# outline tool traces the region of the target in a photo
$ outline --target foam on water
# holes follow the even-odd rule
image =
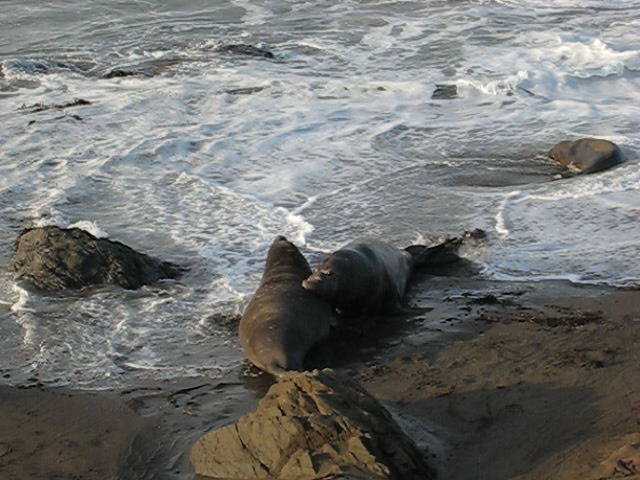
[[[119,2],[106,5],[82,2],[49,5],[27,0],[4,5],[11,18],[0,16],[0,118],[3,122],[0,157],[0,264],[10,261],[13,241],[22,228],[50,224],[79,227],[190,268],[182,280],[130,292],[111,287],[87,294],[45,295],[27,290],[7,271],[0,274],[0,353],[11,382],[20,383],[34,375],[51,384],[75,384],[93,388],[133,384],[140,378],[200,375],[216,376],[241,364],[233,322],[258,284],[269,244],[280,233],[301,246],[311,261],[358,236],[379,236],[400,245],[480,227],[491,233],[486,247],[466,253],[491,277],[526,280],[555,278],[620,285],[637,284],[639,194],[640,52],[638,1],[605,8],[600,2],[483,1],[479,2],[252,2]],[[603,136],[621,145],[630,158],[626,165],[595,175],[565,179],[544,154],[556,141],[584,136]],[[221,47],[241,42],[274,51],[274,60],[221,51]],[[449,99],[430,98],[437,84],[455,85],[458,93]],[[62,107],[80,97],[90,105]],[[131,76],[105,78],[117,69]],[[17,32],[12,21],[24,22]]]
[[[636,165],[625,165],[620,172],[615,170],[594,176],[558,181],[558,189],[550,190],[547,186],[512,192],[506,196],[500,206],[496,219],[496,230],[501,238],[499,247],[484,260],[493,274],[502,279],[551,278],[566,278],[576,282],[596,282],[623,285],[636,285],[640,269],[637,262],[629,262],[629,254],[637,250],[637,220],[640,216],[640,175]],[[614,281],[609,272],[615,269],[617,273]]]

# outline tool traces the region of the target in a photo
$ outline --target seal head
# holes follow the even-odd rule
[[[327,301],[343,315],[357,315],[361,313],[390,312],[396,310],[401,303],[412,268],[412,257],[407,251],[399,249],[379,240],[366,238],[355,240],[324,258],[319,264],[312,275],[302,282],[302,287]]]
[[[371,260],[360,251],[356,250],[341,249],[324,258],[311,275],[302,282],[302,288],[322,298],[342,311],[352,311],[357,304],[358,308],[366,309],[362,304],[362,298],[366,296],[367,290],[374,287],[375,282],[371,276],[376,274],[375,269],[376,265],[371,263]]]

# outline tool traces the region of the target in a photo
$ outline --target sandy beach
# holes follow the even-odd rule
[[[640,326],[640,291],[575,285],[565,282],[512,283],[488,282],[469,277],[422,277],[408,295],[414,315],[370,320],[376,328],[363,328],[358,324],[340,332],[333,342],[317,351],[313,361],[327,363],[356,377],[367,390],[384,403],[439,470],[441,479],[577,479],[640,478]],[[246,367],[220,380],[191,378],[145,384],[133,390],[90,392],[48,389],[36,381],[26,388],[0,387],[0,477],[8,479],[195,479],[187,458],[191,444],[206,431],[226,425],[253,409],[273,380]]]

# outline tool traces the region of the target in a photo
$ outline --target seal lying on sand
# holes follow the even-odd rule
[[[309,264],[297,247],[282,236],[278,236],[269,249],[265,269],[259,286],[240,320],[239,331],[240,342],[248,359],[256,366],[278,377],[288,370],[303,370],[303,360],[309,350],[315,343],[328,337],[333,319],[333,312],[329,304],[319,297],[302,288],[301,282],[312,273]]]
[[[302,282],[304,289],[314,293],[327,301],[343,315],[356,315],[361,313],[392,312],[399,307],[407,287],[407,283],[415,268],[431,265],[440,265],[460,259],[454,252],[455,242],[448,241],[433,247],[414,245],[402,250],[377,239],[356,239],[323,259],[315,270],[313,274]]]
[[[548,156],[567,169],[580,173],[592,173],[603,170],[624,162],[625,158],[620,148],[614,143],[607,140],[590,138],[583,138],[575,141],[563,141],[558,143],[549,151]]]

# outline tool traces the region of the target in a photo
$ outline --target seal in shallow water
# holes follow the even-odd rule
[[[319,297],[302,288],[301,283],[312,273],[309,264],[297,247],[282,236],[278,236],[269,249],[265,269],[259,286],[241,318],[239,328],[239,336],[241,344],[248,359],[256,366],[276,376],[281,376],[286,370],[303,370],[303,361],[310,348],[318,342],[328,337],[333,318],[333,312],[329,304]]]
[[[548,156],[564,167],[575,172],[582,173],[592,173],[607,169],[621,163],[625,160],[624,156],[620,148],[614,143],[607,140],[591,138],[583,138],[575,141],[563,141],[558,143],[549,151]]]
[[[400,307],[410,277],[416,267],[449,263],[460,258],[452,252],[452,241],[433,247],[415,245],[403,250],[376,239],[363,238],[355,240],[323,259],[315,270],[313,274],[302,282],[302,287],[326,300],[342,314],[349,315],[356,315],[361,313],[392,312]]]

